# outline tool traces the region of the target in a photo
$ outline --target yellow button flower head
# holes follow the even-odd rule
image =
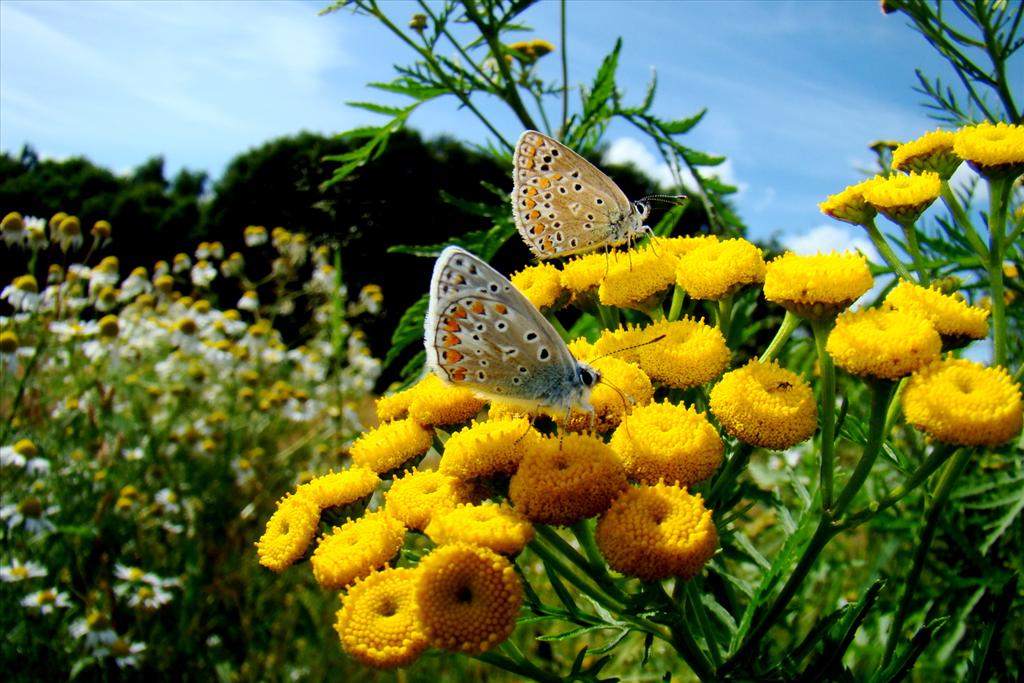
[[[454,508],[458,503],[463,502],[457,479],[441,472],[434,470],[418,471],[414,469],[403,476],[395,479],[385,497],[385,508],[410,529],[424,530],[434,515]]]
[[[439,547],[421,560],[415,598],[420,622],[430,645],[454,652],[478,653],[486,651],[505,641],[514,629],[523,600],[522,584],[510,561],[489,549],[464,543],[456,543]]]
[[[409,417],[422,425],[429,426],[448,425],[462,423],[477,415],[483,408],[486,402],[467,388],[449,385],[431,372],[422,379],[415,387],[415,391],[409,406]]]
[[[338,473],[332,472],[315,478],[299,487],[297,493],[316,504],[320,511],[332,507],[343,507],[367,497],[372,494],[380,482],[380,478],[372,469],[356,465]]]
[[[765,264],[761,250],[753,244],[743,239],[729,239],[719,242],[708,242],[680,257],[676,270],[676,281],[693,299],[716,300],[727,297],[746,285],[764,282]]]
[[[819,319],[833,316],[847,307],[872,287],[873,280],[863,254],[852,252],[821,254],[810,256],[801,256],[787,252],[767,264],[764,292],[765,298],[804,318]]]
[[[268,522],[265,532],[256,544],[260,564],[276,572],[280,572],[292,564],[303,555],[316,533],[319,520],[319,510],[315,503],[302,496],[292,495],[284,498],[277,503],[277,509]]]
[[[884,302],[886,306],[930,321],[941,337],[946,348],[953,349],[963,346],[970,341],[987,337],[988,333],[988,311],[979,307],[970,306],[960,298],[944,294],[937,288],[926,288],[902,280],[886,297]]]
[[[387,565],[398,553],[405,539],[406,530],[403,524],[385,511],[379,510],[349,521],[340,527],[333,527],[331,534],[322,536],[311,558],[313,574],[320,586],[326,589],[340,589],[369,574]]]
[[[415,601],[418,571],[407,568],[386,568],[357,581],[342,599],[342,607],[337,611],[335,627],[345,652],[364,665],[384,669],[406,666],[416,660],[427,647],[427,640],[418,619]]]
[[[357,465],[368,468],[379,474],[384,474],[395,470],[411,460],[423,454],[430,448],[433,438],[433,432],[411,419],[404,419],[383,424],[361,435],[353,444],[350,450],[352,461]]]
[[[689,388],[707,383],[719,376],[729,363],[730,354],[721,331],[702,322],[687,317],[677,321],[654,323],[643,328],[633,327],[604,332],[595,345],[596,351],[601,354],[614,353],[616,358],[638,363],[640,367],[651,380],[676,388]]]
[[[1022,402],[1020,386],[1014,382],[1003,367],[986,367],[970,361],[949,356],[925,367],[912,376],[902,394],[903,411],[908,422],[941,442],[965,446],[995,446],[1003,443],[1020,433],[1022,426]]]
[[[418,385],[424,382],[434,382],[431,378],[438,379],[432,373],[428,373],[415,384],[405,389],[392,394],[384,395],[378,398],[375,405],[377,418],[381,422],[387,422],[407,418],[410,405],[415,397]]]
[[[904,226],[914,222],[921,214],[941,194],[941,179],[937,172],[925,171],[920,173],[898,174],[892,175],[873,185],[865,191],[865,199],[878,211],[894,222]]]
[[[580,256],[572,257],[563,264],[560,275],[562,287],[570,292],[574,303],[596,292],[603,278],[610,266],[610,255],[603,252],[594,252]]]
[[[688,487],[709,477],[721,464],[724,448],[718,433],[703,414],[690,407],[663,402],[652,404],[636,409],[626,423],[615,431],[609,444],[622,460],[628,477],[632,480],[647,484],[655,484],[662,480]]]
[[[826,348],[837,366],[855,375],[890,380],[896,380],[939,358],[941,351],[941,339],[928,319],[903,312],[892,310],[867,309],[855,312],[845,312],[838,317],[834,328],[830,333]]]
[[[618,493],[627,486],[626,476],[621,463],[610,447],[597,437],[577,434],[568,434],[562,437],[552,436],[543,439],[525,455],[509,486],[509,497],[517,510],[536,523],[568,525],[596,515],[606,510]]]
[[[868,203],[864,197],[865,191],[883,179],[877,176],[851,186],[847,186],[842,192],[828,197],[826,201],[818,205],[822,213],[838,220],[856,225],[865,225],[875,217],[877,212],[873,206]]]
[[[697,236],[663,238],[659,237],[652,238],[651,243],[653,250],[660,254],[667,254],[676,257],[682,257],[692,251],[708,244],[717,242],[718,238],[714,235],[696,235]]]
[[[718,538],[711,511],[705,508],[701,495],[691,495],[686,488],[659,483],[655,485],[628,489],[620,495],[597,523],[596,542],[610,567],[621,573],[650,581],[674,576],[689,579],[698,574],[717,549]]]
[[[801,377],[783,368],[775,360],[770,364],[760,363],[753,359],[746,365],[726,373],[710,393],[710,409],[721,425],[731,436],[753,445],[770,449],[783,450],[804,441],[814,433],[817,425],[816,406],[812,390]]]
[[[618,426],[633,406],[646,405],[653,397],[654,389],[650,379],[636,364],[611,356],[606,356],[594,361],[600,355],[593,346],[580,339],[568,345],[575,358],[589,363],[601,373],[601,380],[593,389],[590,398],[593,413],[572,409],[567,423],[564,414],[551,414],[568,431],[593,431],[604,433]]]
[[[954,149],[959,156],[967,161],[977,171],[985,176],[1018,175],[1024,168],[1024,126],[1008,124],[1004,122],[993,123],[984,122],[977,125],[964,127],[956,132],[954,140]]]
[[[435,516],[425,530],[426,534],[438,545],[462,542],[487,548],[503,555],[516,555],[534,538],[533,524],[520,513],[504,503],[499,504],[487,502],[480,505],[462,504],[451,510]]]
[[[439,468],[440,472],[464,481],[501,474],[509,475],[515,472],[525,453],[534,448],[543,440],[541,436],[526,417],[506,417],[473,424],[451,435],[446,444]]]
[[[546,263],[540,263],[527,267],[511,276],[511,282],[536,308],[544,310],[555,308],[560,302],[563,292],[561,281],[561,273],[554,265]]]
[[[941,179],[948,180],[963,161],[954,151],[954,133],[937,129],[922,136],[915,140],[902,144],[892,152],[892,168],[897,171],[910,172],[932,171],[938,173]]]
[[[675,269],[678,257],[671,253],[655,250],[648,246],[619,256],[608,266],[606,274],[598,289],[600,302],[605,305],[647,311],[657,304],[660,298],[675,282]]]

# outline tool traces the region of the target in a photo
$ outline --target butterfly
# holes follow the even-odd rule
[[[516,227],[527,245],[539,260],[561,257],[634,241],[652,230],[644,223],[650,212],[650,205],[646,198],[632,203],[614,181],[584,158],[559,142],[537,131],[527,130],[520,137],[515,148],[512,201]]]
[[[542,406],[568,412],[574,407],[594,414],[589,401],[591,390],[602,378],[599,371],[574,357],[554,328],[510,281],[478,257],[459,247],[449,246],[441,253],[434,265],[425,324],[425,348],[428,367],[443,380],[472,389],[482,396],[533,409]]]

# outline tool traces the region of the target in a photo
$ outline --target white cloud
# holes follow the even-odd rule
[[[880,263],[880,258],[870,239],[858,229],[853,227],[846,228],[845,225],[823,224],[801,233],[792,233],[781,236],[780,241],[785,248],[797,254],[804,255],[812,255],[818,253],[841,252],[849,250],[856,250],[862,252],[872,263]]]
[[[676,182],[670,166],[664,160],[657,156],[641,141],[628,136],[618,138],[613,141],[604,156],[604,162],[612,164],[631,164],[657,182],[661,188],[670,188],[675,186]],[[746,189],[746,185],[737,181],[731,159],[728,159],[720,165],[711,167],[701,167],[701,176],[716,177],[722,182],[739,187],[739,193]],[[689,169],[683,168],[680,173],[683,184],[689,188],[697,188],[697,183]]]

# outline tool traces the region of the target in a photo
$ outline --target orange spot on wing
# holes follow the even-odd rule
[[[544,251],[553,251],[553,244],[551,238],[545,238],[542,242],[542,247]]]
[[[459,362],[464,357],[462,353],[452,349],[450,349],[445,351],[445,358],[447,362],[453,364]]]
[[[525,187],[524,190],[524,194],[528,195],[529,196],[533,196],[538,194],[538,190],[536,188],[532,187]]]
[[[453,334],[447,334],[444,338],[444,344],[447,346],[452,346],[457,345],[461,343],[461,339]]]
[[[450,318],[445,320],[444,330],[451,332],[458,332],[462,329],[459,324],[456,320]]]
[[[531,232],[535,235],[539,235],[543,233],[546,229],[546,225],[542,223],[537,223],[531,228]]]
[[[555,173],[550,176],[553,180],[558,181],[559,181],[563,178],[562,174]]]
[[[476,315],[481,315],[485,313],[485,309],[482,303],[478,301],[472,304],[471,309]]]
[[[464,381],[466,376],[466,369],[461,367],[454,370],[451,376],[451,380],[458,382]]]
[[[527,198],[523,200],[523,204],[527,209],[531,209],[536,206],[536,202],[531,199]]]
[[[459,306],[455,310],[453,315],[457,318],[466,318],[468,314],[463,307]]]
[[[528,217],[530,221],[536,220],[540,217],[541,213],[537,210],[532,210],[534,211],[531,211]]]
[[[502,315],[507,314],[508,310],[506,306],[502,304],[496,304],[493,309],[498,313]]]
[[[551,186],[551,182],[545,177],[541,177],[537,179],[537,183],[541,188],[546,189]]]

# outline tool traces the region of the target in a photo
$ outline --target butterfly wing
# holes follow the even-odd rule
[[[589,390],[580,382],[577,362],[552,326],[510,281],[477,257],[458,247],[447,247],[435,262],[425,326],[425,346],[428,366],[443,379],[455,384],[464,385],[489,398],[521,403],[534,407],[538,404],[563,408],[584,403]]]
[[[513,210],[516,226],[527,245],[540,260],[589,251],[605,245],[614,245],[626,241],[639,226],[633,227],[635,213],[629,200],[619,187],[605,174],[588,161],[561,143],[539,132],[527,130],[521,135],[517,143],[514,160]]]

